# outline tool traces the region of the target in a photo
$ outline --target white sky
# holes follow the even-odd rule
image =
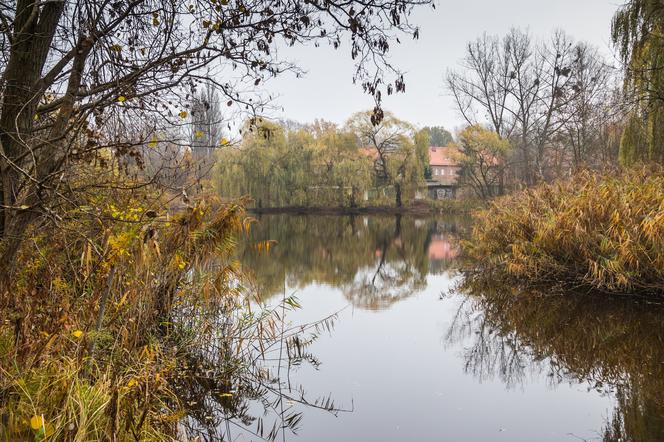
[[[454,109],[452,99],[446,95],[443,83],[443,75],[448,68],[456,68],[464,53],[466,43],[485,33],[503,35],[512,27],[528,28],[535,38],[547,38],[554,29],[562,29],[575,39],[592,43],[610,56],[610,23],[612,15],[624,0],[437,0],[435,10],[426,7],[414,12],[412,22],[420,26],[420,39],[401,38],[403,45],[394,42],[391,47],[391,61],[406,73],[406,93],[383,98],[384,108],[393,112],[399,117],[417,125],[442,125],[451,130],[459,127],[463,122]],[[363,93],[360,86],[352,84],[353,66],[347,46],[335,51],[325,45],[319,48],[299,46],[279,53],[308,71],[303,79],[290,74],[271,80],[265,85],[266,91],[276,97],[274,104],[284,109],[273,113],[273,117],[293,119],[302,122],[311,122],[317,117],[342,124],[353,112],[372,108],[374,102],[370,96]]]

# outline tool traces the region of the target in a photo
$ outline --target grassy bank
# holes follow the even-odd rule
[[[478,213],[471,239],[464,244],[465,253],[474,261],[475,269],[501,277],[508,277],[532,284],[540,284],[617,294],[664,297],[664,173],[661,168],[640,168],[619,173],[599,174],[584,172],[567,181],[539,187],[495,200],[488,209]]]
[[[221,204],[206,196],[174,215],[146,207],[146,193],[132,196],[96,195],[88,206],[96,210],[77,209],[58,226],[36,226],[19,254],[10,287],[0,293],[0,441],[35,440],[87,441],[92,440],[185,440],[203,433],[217,435],[224,427],[224,419],[253,422],[247,415],[247,398],[267,397],[275,376],[256,362],[289,337],[281,334],[280,315],[290,304],[273,311],[247,306],[252,300],[239,264],[233,256],[236,238],[246,233],[250,222],[241,202]]]

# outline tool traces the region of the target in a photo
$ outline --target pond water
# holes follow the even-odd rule
[[[262,216],[240,254],[244,269],[252,274],[258,291],[267,304],[278,302],[285,296],[295,295],[302,307],[287,314],[289,326],[312,323],[334,314],[333,325],[325,328],[307,349],[317,362],[293,365],[282,375],[284,388],[303,395],[310,402],[332,400],[336,413],[285,399],[286,412],[302,413],[295,432],[288,430],[278,434],[277,440],[306,441],[491,441],[664,440],[664,312],[657,306],[579,297],[534,297],[480,283],[465,284],[459,271],[459,238],[470,228],[468,218],[419,219],[395,216],[365,217]],[[269,253],[259,253],[250,245],[273,239]],[[253,435],[234,429],[232,440],[259,440]],[[251,410],[260,417],[260,405]]]

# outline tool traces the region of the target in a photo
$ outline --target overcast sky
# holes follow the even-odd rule
[[[431,125],[442,125],[452,130],[459,127],[462,122],[443,86],[443,73],[450,68],[456,68],[463,55],[466,43],[485,33],[503,35],[512,27],[528,28],[534,37],[548,37],[554,29],[560,28],[577,40],[583,40],[598,47],[608,55],[612,54],[609,37],[611,17],[623,0],[617,0],[436,0],[436,10],[424,8],[415,12],[411,20],[421,28],[419,40],[402,39],[403,45],[393,44],[391,51],[391,61],[406,73],[406,93],[384,98],[384,108],[393,112],[399,117],[420,126]],[[272,116],[306,122],[319,118],[342,123],[354,112],[371,108],[373,104],[371,97],[363,93],[359,85],[352,85],[353,63],[347,51],[335,51],[330,48],[296,47],[280,53],[307,71],[304,79],[288,74],[268,82],[265,87],[270,94],[277,96],[275,103],[284,109],[274,112]]]

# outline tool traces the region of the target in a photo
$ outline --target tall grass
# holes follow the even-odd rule
[[[664,171],[658,167],[643,167],[617,173],[600,174],[589,172],[583,172],[566,181],[545,185],[495,200],[488,209],[477,213],[471,240],[464,242],[464,249],[478,270],[500,276],[512,277],[528,283],[559,285],[565,288],[575,288],[615,294],[628,294],[664,297]]]
[[[232,255],[236,237],[249,228],[242,204],[232,203],[222,204],[203,197],[191,206],[175,214],[146,207],[146,194],[119,196],[106,193],[94,195],[85,205],[76,206],[58,225],[36,225],[18,256],[18,263],[9,288],[0,295],[0,441],[33,440],[91,441],[98,440],[174,440],[185,408],[171,386],[190,350],[189,343],[175,325],[177,306],[195,304],[200,312],[224,313],[218,306],[226,306],[229,314],[243,302],[233,284],[241,275]]]

